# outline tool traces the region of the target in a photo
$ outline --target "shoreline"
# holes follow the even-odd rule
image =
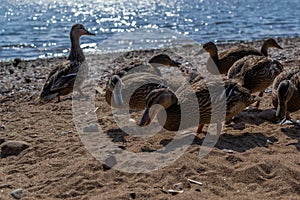
[[[242,44],[248,45],[253,44],[260,44],[263,40],[268,38],[263,38],[259,39],[251,40],[246,40],[218,41],[211,40],[209,41],[214,41],[217,45],[217,46],[221,47],[221,48],[229,45]],[[123,53],[133,51],[146,50],[150,50],[154,49],[159,50],[168,49],[172,48],[171,44],[170,47],[153,48],[147,49],[148,48],[124,50],[126,49],[124,49],[119,51],[111,51],[101,52],[96,50],[95,52],[89,53],[85,53],[86,56],[95,56],[105,54],[119,53]],[[5,63],[14,62],[15,59],[20,59],[25,62],[30,62],[38,60],[43,60],[62,59],[67,58],[68,54],[61,56],[57,56],[40,58],[38,57],[25,59],[21,57],[17,57],[3,60],[0,60],[0,63]],[[299,40],[300,36],[289,36],[285,37],[272,37],[276,40],[280,42],[280,41],[287,40]],[[198,44],[195,40],[195,43],[188,43],[180,45],[176,45],[178,46],[195,45],[203,46],[199,42]]]
[[[137,58],[142,62],[146,62],[150,57],[156,53],[166,52],[183,63],[183,70],[191,70],[191,68],[200,72],[203,67],[205,67],[209,54],[202,49],[202,45],[198,44],[189,44],[178,47],[170,48],[141,50],[114,52],[99,54],[90,54],[86,55],[87,62],[89,63],[94,70],[101,72],[98,78],[105,81],[113,69],[118,68],[131,62],[133,58]],[[2,77],[0,88],[0,96],[2,96],[19,91],[33,91],[38,92],[53,66],[57,63],[64,61],[67,57],[57,57],[53,58],[46,58],[31,60],[16,59],[12,61],[0,62],[0,77]],[[300,36],[295,38],[282,38],[276,39],[283,48],[283,50],[279,50],[269,49],[271,57],[278,60],[283,63],[281,64],[287,65],[294,61],[296,65],[300,63],[297,60],[299,56]],[[253,47],[259,49],[263,41],[242,42],[242,43]],[[221,51],[230,47],[240,43],[217,44],[220,53]],[[128,54],[133,54],[131,56],[122,56]],[[123,57],[122,59],[118,58]]]

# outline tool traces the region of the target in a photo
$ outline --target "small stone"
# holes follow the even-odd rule
[[[131,123],[136,123],[136,121],[134,119],[130,118],[129,121]]]
[[[21,58],[15,58],[13,64],[14,67],[17,67],[21,61]]]
[[[4,130],[5,128],[5,126],[4,125],[0,125],[0,131]]]
[[[93,124],[88,126],[87,126],[83,128],[83,132],[98,132],[98,128],[97,124]]]
[[[134,192],[130,193],[130,197],[133,199],[137,198],[136,197],[136,193],[132,193]]]
[[[103,169],[106,170],[108,170],[112,168],[117,162],[116,158],[114,157],[116,156],[110,155],[104,160],[103,167]]]
[[[234,151],[230,149],[223,149],[224,152],[229,153],[234,153]]]
[[[15,155],[17,155],[30,146],[29,145],[29,144],[23,141],[17,141],[9,140],[11,141],[7,141],[1,144],[1,156],[4,157]]]
[[[11,196],[15,199],[20,199],[25,196],[25,193],[22,188],[18,188],[20,189],[17,189],[11,192]]]
[[[14,69],[11,68],[8,70],[10,74],[14,74]]]
[[[24,77],[25,82],[27,83],[31,83],[31,79],[28,77]]]
[[[0,92],[1,94],[8,93],[11,91],[7,88],[9,87],[3,86],[0,87]]]

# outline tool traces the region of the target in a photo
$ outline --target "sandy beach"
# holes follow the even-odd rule
[[[199,151],[205,138],[204,134],[194,138],[191,144],[183,154],[171,164],[148,173],[130,173],[105,166],[89,152],[79,136],[75,123],[72,107],[72,95],[62,97],[60,102],[53,101],[43,105],[36,103],[35,99],[38,95],[48,74],[55,64],[65,60],[65,58],[52,58],[26,61],[16,59],[12,62],[0,62],[0,143],[12,140],[25,142],[29,146],[17,155],[9,156],[2,156],[0,160],[0,199],[12,199],[11,192],[17,189],[22,189],[22,199],[144,199],[290,199],[300,199],[300,127],[292,125],[281,125],[273,123],[270,116],[274,114],[270,90],[266,90],[260,109],[255,111],[245,111],[239,115],[229,124],[223,127],[222,134],[217,143],[210,153],[203,158],[199,158]],[[93,80],[98,80],[99,87],[103,92],[95,94],[95,102],[97,121],[105,136],[120,149],[135,153],[150,152],[163,148],[171,141],[176,133],[162,130],[157,134],[146,137],[136,137],[121,130],[116,123],[109,106],[105,100],[104,93],[105,83],[113,70],[125,65],[138,61],[146,62],[155,54],[163,52],[184,64],[181,69],[162,69],[163,73],[171,79],[175,79],[181,75],[181,71],[196,70],[201,73],[205,67],[209,55],[203,51],[201,45],[193,44],[169,49],[162,49],[127,52],[109,53],[98,55],[85,55],[90,67]],[[286,70],[300,65],[300,38],[277,38],[278,43],[282,46],[283,50],[273,49],[269,51],[270,57],[281,62]],[[260,49],[261,41],[247,42],[246,44]],[[220,52],[236,44],[218,44]],[[182,187],[184,192],[176,194],[167,192],[168,189],[177,189]],[[293,119],[300,119],[300,111],[291,114]],[[190,179],[203,183],[194,184]],[[207,131],[206,125],[203,131]]]

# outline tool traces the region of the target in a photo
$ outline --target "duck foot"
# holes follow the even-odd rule
[[[256,110],[258,110],[258,106],[257,108],[255,104],[254,106],[252,105],[248,106],[245,110],[251,111]]]
[[[291,125],[300,126],[300,121],[298,120],[295,121],[290,118],[285,117],[282,121],[279,122],[280,125]]]

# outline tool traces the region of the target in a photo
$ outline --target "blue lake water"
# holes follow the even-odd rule
[[[188,43],[192,41],[202,43],[209,41],[223,42],[230,41],[262,39],[268,37],[286,37],[299,36],[300,30],[300,19],[299,15],[300,5],[299,0],[287,0],[283,1],[273,0],[218,0],[201,0],[197,1],[189,0],[96,0],[71,0],[67,1],[59,0],[54,1],[46,0],[29,1],[17,0],[0,0],[0,60],[8,60],[17,57],[27,59],[59,56],[68,54],[70,44],[69,37],[69,30],[74,23],[83,23],[88,30],[98,35],[94,37],[83,36],[81,40],[85,52],[117,51],[131,49],[160,48],[175,44]]]

